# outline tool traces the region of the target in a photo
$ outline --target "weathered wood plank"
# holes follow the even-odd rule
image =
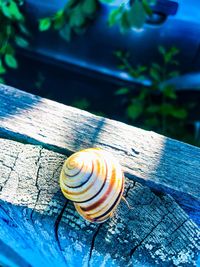
[[[129,210],[122,202],[112,218],[101,225],[91,224],[79,217],[72,204],[63,197],[58,184],[59,173],[66,156],[45,149],[39,146],[24,144],[9,140],[0,139],[0,239],[10,247],[10,251],[19,254],[19,258],[25,260],[23,266],[61,266],[167,266],[197,266],[200,238],[200,232],[198,228],[180,207],[176,203],[172,197],[166,195],[158,196],[145,186],[126,178],[126,186],[125,195],[130,204],[135,209]]]
[[[165,137],[152,132],[145,131],[119,122],[96,116],[86,112],[26,93],[10,87],[1,85],[0,88],[0,136],[3,136],[31,143],[41,144],[56,151],[66,153],[93,146],[105,148],[117,155],[128,177],[147,185],[156,190],[162,191],[171,194],[196,222],[200,225],[200,149]]]

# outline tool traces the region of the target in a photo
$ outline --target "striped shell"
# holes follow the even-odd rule
[[[95,148],[89,148],[75,153],[66,160],[63,166],[60,176],[60,187],[65,197],[73,201],[77,212],[85,219],[91,222],[102,223],[111,217],[114,210],[120,202],[124,188],[124,176],[117,160],[109,153],[101,149]]]

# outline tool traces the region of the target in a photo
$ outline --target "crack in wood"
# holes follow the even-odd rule
[[[186,219],[178,226],[177,225],[177,229],[176,227],[171,233],[171,236],[173,236],[173,234],[181,228],[188,220],[188,218]],[[166,245],[167,247],[171,245],[172,243],[177,237],[175,235],[175,238],[171,239]]]
[[[52,178],[54,178],[55,175],[59,169],[63,166],[63,162],[61,162],[58,166],[53,172],[52,174]],[[59,175],[60,175],[60,174],[59,173]]]
[[[131,148],[132,152],[136,154],[137,155],[139,155],[141,153],[133,148]]]
[[[37,194],[36,200],[33,208],[31,212],[30,216],[32,223],[34,223],[33,220],[33,215],[37,204],[39,200],[40,192],[41,194],[41,189],[40,189],[38,184],[39,176],[39,172],[41,168],[40,162],[42,151],[43,148],[41,147],[39,151],[39,154],[37,160],[35,164],[37,164],[35,165],[39,167],[37,169],[36,176],[35,185],[38,191]]]
[[[62,250],[59,239],[58,234],[59,225],[61,221],[63,214],[66,208],[68,203],[69,203],[69,200],[67,199],[62,209],[57,217],[57,218],[54,224],[54,230],[55,236],[58,246],[60,250],[61,252]]]
[[[167,213],[165,213],[156,225],[155,224],[153,228],[152,226],[152,228],[146,236],[133,248],[131,250],[129,255],[131,259],[132,257],[135,252],[142,244],[152,233],[160,224],[161,223],[163,222],[164,218],[170,214],[169,210]]]
[[[103,225],[103,223],[101,224],[97,227],[97,229],[94,234],[92,238],[90,249],[88,263],[88,265],[86,266],[90,267],[92,255],[95,243],[96,238],[99,232]]]
[[[135,157],[137,156],[133,155],[134,154],[130,152],[128,148],[127,149],[127,150],[120,148],[122,147],[118,148],[117,146],[113,146],[106,143],[107,144],[98,142],[98,145],[102,146],[100,147],[110,148],[114,151],[118,151],[121,153],[119,154],[124,153],[126,156],[131,157]]]
[[[14,161],[13,166],[7,166],[10,170],[10,174],[9,172],[8,177],[4,183],[2,187],[1,185],[0,192],[2,191],[2,190],[6,185],[10,178],[13,171],[14,171],[16,164],[17,161],[19,157],[19,154],[23,151],[19,151],[16,156]]]
[[[39,164],[40,167],[39,161],[40,163],[40,161],[42,153],[43,147],[40,147],[39,152],[39,154],[36,161],[36,166]]]
[[[39,151],[39,155],[36,162],[36,166],[38,166],[38,168],[36,174],[36,178],[35,185],[38,190],[39,190],[38,179],[39,181],[39,172],[41,168],[40,159],[41,159],[42,149],[43,149],[42,147]]]
[[[35,203],[30,215],[30,216],[32,223],[34,223],[33,220],[33,214],[37,205],[38,201],[39,201],[39,197],[42,190],[40,189],[39,188],[37,195]]]
[[[129,185],[127,189],[126,190],[126,191],[123,196],[125,197],[123,198],[127,198],[128,196],[129,191],[135,187],[136,182],[134,181],[130,184],[132,185]]]

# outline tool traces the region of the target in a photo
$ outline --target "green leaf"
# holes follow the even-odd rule
[[[139,103],[135,102],[128,106],[127,110],[127,114],[130,119],[134,120],[136,119],[142,114],[143,108],[141,104],[142,103]]]
[[[168,76],[169,78],[173,78],[179,76],[180,74],[180,72],[178,71],[173,71],[171,72],[170,72]]]
[[[88,100],[84,98],[82,99],[77,100],[72,103],[72,106],[76,107],[80,109],[84,109],[85,110],[89,108],[90,104]]]
[[[109,4],[115,1],[116,0],[99,0],[100,2],[105,4]]]
[[[173,56],[177,55],[179,53],[179,49],[177,47],[173,46],[174,47],[171,47],[168,53],[169,53]]]
[[[100,111],[93,111],[91,112],[90,110],[91,113],[97,116],[104,117],[106,117],[106,114]]]
[[[0,78],[0,83],[3,84],[5,83],[5,81],[1,76]]]
[[[160,114],[167,116],[171,116],[178,119],[185,119],[187,116],[187,110],[184,108],[177,107],[173,105],[168,103],[165,103],[160,106]]]
[[[70,8],[76,4],[77,0],[68,0],[66,4],[65,9]]]
[[[161,66],[158,64],[153,62],[152,65],[152,67],[158,71],[159,73],[161,69]]]
[[[18,20],[23,20],[24,18],[17,5],[14,1],[11,1],[11,3],[9,7],[10,12],[15,19]]]
[[[176,60],[172,60],[171,59],[170,64],[178,66],[181,64]]]
[[[137,68],[138,72],[141,73],[145,72],[147,69],[147,67],[142,65],[139,65]]]
[[[128,20],[129,23],[131,27],[133,27],[137,29],[141,29],[143,26],[146,20],[147,15],[144,9],[142,2],[138,0],[135,0],[132,5],[132,6],[128,12],[127,16]]]
[[[8,67],[13,68],[17,68],[18,66],[18,64],[14,56],[10,54],[6,54],[5,57],[5,61]]]
[[[82,9],[83,13],[87,15],[91,15],[94,14],[97,8],[97,4],[96,0],[85,0],[82,5]]]
[[[157,69],[156,69],[152,67],[150,69],[150,73],[149,73],[154,82],[159,82],[161,79],[160,74]]]
[[[59,32],[60,36],[66,41],[69,42],[71,39],[71,28],[69,24],[65,24],[65,25]]]
[[[171,60],[172,62],[173,57],[179,53],[179,51],[176,47],[172,47],[167,51],[166,52],[164,56],[165,63],[172,63]],[[177,62],[173,60],[173,65],[174,63],[175,62]]]
[[[115,93],[115,95],[124,95],[129,93],[129,89],[127,88],[122,88],[118,89]]]
[[[118,65],[117,68],[121,70],[125,70],[126,69],[126,65],[122,64]]]
[[[153,117],[148,119],[147,120],[146,118],[144,122],[146,126],[150,127],[154,127],[159,125],[159,120],[157,118]]]
[[[6,28],[6,34],[10,36],[10,35],[14,34],[14,30],[12,26],[11,25],[7,25]]]
[[[123,11],[121,16],[120,23],[120,31],[121,33],[125,33],[130,27],[130,24],[128,18],[128,11]]]
[[[138,100],[143,101],[144,101],[147,96],[148,98],[149,92],[146,88],[142,88],[138,97]]]
[[[83,26],[81,27],[77,27],[73,28],[74,32],[78,35],[81,35],[85,33],[86,32],[86,28]]]
[[[5,74],[6,72],[6,70],[3,65],[1,59],[0,62],[0,74]]]
[[[37,89],[41,89],[42,86],[45,80],[45,77],[42,72],[38,72],[37,77],[35,83],[36,90]]]
[[[30,36],[30,33],[24,24],[25,23],[18,23],[19,28],[21,32],[22,33],[27,36]]]
[[[185,119],[187,116],[188,115],[186,109],[182,108],[176,108],[174,107],[173,111],[171,113],[172,116],[178,119]]]
[[[116,57],[120,59],[123,58],[123,52],[121,50],[117,50],[113,52],[113,53]]]
[[[2,2],[1,10],[4,16],[5,16],[11,19],[12,17],[10,13],[9,9],[5,1],[3,4]]]
[[[24,48],[25,48],[29,45],[28,41],[20,36],[16,36],[15,39],[16,44],[21,47]]]
[[[73,27],[78,27],[82,26],[85,22],[85,17],[80,4],[76,6],[72,11],[70,15],[69,22],[70,26]]]
[[[47,31],[51,26],[51,19],[47,17],[47,18],[40,19],[39,22],[39,30],[42,31]]]
[[[53,19],[53,26],[55,30],[57,30],[63,27],[65,22],[65,18],[63,10],[59,10],[61,11],[58,11],[55,15]]]
[[[114,25],[118,22],[120,21],[122,14],[123,10],[121,5],[120,7],[117,8],[112,10],[109,14],[108,20],[108,24],[110,27]]]
[[[19,21],[24,19],[24,18],[19,9],[17,5],[14,1],[8,1],[10,2],[4,1],[2,4],[2,11],[5,16],[11,19],[17,20]]]
[[[152,105],[148,107],[147,106],[146,112],[149,113],[155,113],[159,112],[160,108],[160,106],[158,105]]]
[[[160,104],[159,113],[166,116],[168,115],[171,115],[172,114],[174,110],[174,106],[173,105],[168,103],[165,103],[161,105]]]
[[[172,99],[176,99],[177,97],[174,87],[170,85],[168,85],[164,87],[163,90],[163,94],[164,96],[169,98]]]
[[[166,53],[166,51],[164,47],[163,46],[159,46],[158,49],[160,54],[165,55]]]
[[[151,16],[153,12],[152,11],[150,4],[148,0],[142,0],[143,7],[146,13],[150,16]]]
[[[13,47],[12,47],[10,43],[7,43],[6,47],[5,48],[5,54],[9,54],[14,55],[15,51]]]

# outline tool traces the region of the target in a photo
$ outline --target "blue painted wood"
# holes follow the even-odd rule
[[[66,156],[46,149],[40,146],[26,144],[6,139],[0,139],[0,247],[0,262],[10,261],[9,266],[30,266],[34,267],[43,266],[55,266],[68,267],[81,266],[87,267],[104,266],[108,267],[129,266],[185,266],[195,266],[198,260],[200,237],[199,228],[190,220],[188,216],[170,196],[154,194],[149,188],[126,178],[124,195],[133,209],[129,210],[125,203],[122,201],[111,219],[100,225],[87,222],[77,214],[72,202],[65,199],[60,190],[58,181],[61,168]]]
[[[171,194],[188,213],[195,222],[200,224],[200,163],[200,149],[162,136],[155,133],[146,131],[115,121],[93,115],[87,112],[70,107],[5,86],[0,86],[0,136],[8,137],[13,139],[34,144],[40,144],[49,149],[67,154],[89,147],[101,147],[107,149],[113,153],[118,155],[120,161],[129,178],[144,184],[155,190]]]

